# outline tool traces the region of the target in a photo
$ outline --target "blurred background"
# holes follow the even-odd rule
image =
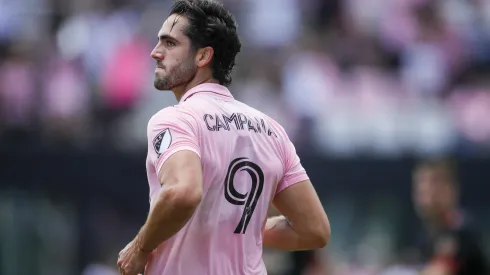
[[[283,125],[294,142],[304,165],[316,187],[332,223],[332,240],[326,249],[300,255],[266,250],[263,254],[271,274],[415,274],[417,249],[416,238],[421,226],[412,202],[412,172],[417,159],[451,154],[458,162],[462,205],[478,223],[483,247],[490,247],[490,205],[487,201],[490,191],[490,0],[221,0],[236,15],[243,46],[238,58],[231,90],[236,98],[266,113]],[[168,14],[171,0],[0,0],[0,274],[99,275],[117,274],[115,267],[117,253],[131,240],[145,220],[148,209],[148,189],[145,170],[147,121],[157,110],[177,103],[172,93],[156,91],[153,86],[155,63],[150,57],[158,31]],[[305,264],[301,271],[292,271],[298,261]]]

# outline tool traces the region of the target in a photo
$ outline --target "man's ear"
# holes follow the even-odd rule
[[[206,47],[198,49],[196,56],[196,63],[199,68],[205,67],[206,66],[211,63],[212,59],[214,55],[214,50],[213,48],[208,46],[209,47]]]

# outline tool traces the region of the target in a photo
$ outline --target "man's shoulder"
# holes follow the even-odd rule
[[[187,110],[183,109],[177,105],[175,106],[170,106],[162,109],[153,115],[149,120],[147,125],[147,129],[148,133],[156,129],[172,127],[189,127],[193,129],[196,127],[197,120],[194,115]]]
[[[164,122],[164,121],[174,117],[177,115],[178,117],[178,111],[177,113],[174,109],[174,106],[170,106],[162,109],[157,112],[152,116],[151,117],[148,122],[148,126]]]
[[[176,121],[176,119],[182,119],[186,120],[194,116],[194,114],[190,109],[183,106],[177,105],[173,105],[175,106],[169,106],[162,109],[156,113],[150,118],[149,123],[149,124],[167,121]]]
[[[178,111],[176,110],[175,106],[169,106],[162,109],[161,109],[152,116],[150,120],[152,119],[156,119],[163,118],[166,116],[173,115],[178,115]]]

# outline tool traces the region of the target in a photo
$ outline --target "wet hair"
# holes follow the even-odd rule
[[[184,32],[190,39],[194,50],[204,47],[212,47],[214,50],[214,55],[211,64],[213,77],[218,80],[221,85],[230,86],[232,79],[231,75],[235,64],[236,55],[241,51],[241,43],[237,33],[237,25],[234,16],[219,3],[211,0],[177,0],[171,8],[170,14],[176,14],[184,16],[188,19],[189,24]]]

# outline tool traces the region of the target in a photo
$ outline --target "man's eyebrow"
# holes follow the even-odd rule
[[[158,38],[160,41],[163,40],[170,40],[179,41],[176,38],[170,35],[166,34],[162,34],[158,36]]]

